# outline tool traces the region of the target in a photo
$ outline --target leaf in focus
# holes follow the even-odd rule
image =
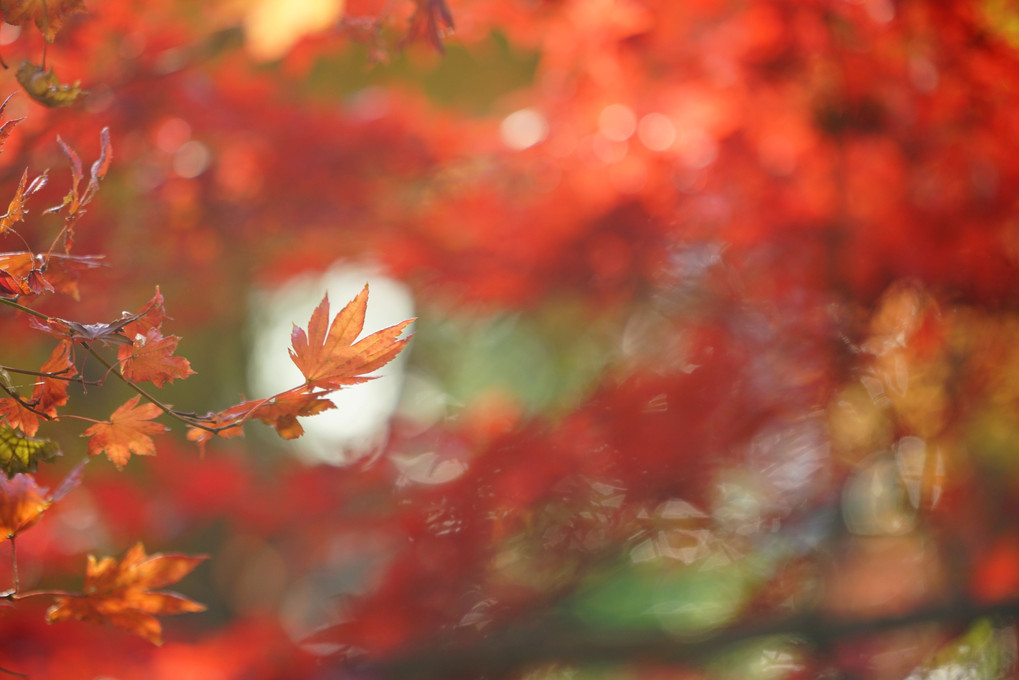
[[[35,178],[31,184],[27,184],[28,171],[25,169],[15,194],[11,200],[7,212],[0,219],[0,234],[8,231],[16,223],[23,220],[26,213],[25,204],[28,198],[45,186],[47,179],[46,172]]]
[[[370,380],[364,374],[383,366],[394,358],[406,345],[410,338],[399,338],[413,320],[408,320],[374,333],[354,343],[363,328],[368,297],[368,285],[338,313],[327,331],[329,304],[327,294],[313,312],[306,332],[297,326],[293,328],[290,356],[305,377],[308,385],[325,389],[334,389]]]
[[[0,0],[0,11],[3,15],[3,21],[8,24],[23,25],[33,22],[48,42],[52,43],[65,20],[71,14],[86,11],[83,0]]]
[[[124,328],[125,335],[132,338],[139,335],[145,335],[153,328],[160,329],[163,322],[168,318],[165,313],[164,299],[157,285],[153,298],[148,301],[137,314],[132,315],[131,323]]]
[[[118,350],[118,356],[122,364],[122,372],[125,378],[133,382],[151,382],[158,387],[177,379],[183,379],[195,373],[191,368],[188,360],[182,357],[172,356],[179,341],[178,336],[163,336],[158,328],[150,328],[144,335],[138,334],[131,346],[121,346]]]
[[[23,435],[6,424],[0,426],[0,469],[10,478],[19,473],[27,473],[36,471],[40,462],[49,462],[61,453],[56,442]]]
[[[67,390],[68,384],[67,380],[54,377],[43,377],[36,386],[33,392],[33,400],[37,404],[36,408],[50,416],[56,416],[56,407],[66,404],[68,399]],[[56,346],[48,359],[40,368],[40,372],[68,378],[75,376],[77,372],[73,363],[71,351],[71,343],[65,340]]]
[[[161,625],[155,616],[189,612],[205,611],[204,605],[172,592],[154,592],[181,579],[208,557],[176,554],[155,554],[147,556],[142,544],[138,543],[128,551],[120,562],[108,557],[98,561],[93,555],[89,555],[83,592],[80,596],[58,597],[47,613],[48,622],[72,619],[93,623],[107,623],[142,637],[157,645],[161,644]]]
[[[160,423],[149,422],[162,413],[156,405],[149,403],[139,406],[140,396],[135,396],[114,411],[109,421],[94,424],[84,431],[83,436],[90,437],[88,452],[91,457],[104,452],[117,468],[121,469],[125,466],[131,455],[155,455],[155,446],[149,434],[165,432],[168,428]]]
[[[0,151],[2,151],[3,146],[15,126],[24,119],[23,117],[4,121],[0,126]],[[5,109],[7,104],[14,95],[10,94],[0,105],[0,115],[2,115]]]
[[[39,425],[39,414],[28,408],[18,400],[12,397],[0,398],[0,414],[8,426],[20,430],[28,436],[32,436],[38,431]]]
[[[78,296],[78,282],[81,271],[102,266],[102,255],[69,255],[57,253],[36,255],[27,251],[0,253],[0,294],[20,296],[34,293],[29,281],[35,271],[45,271],[46,280],[56,292],[67,294],[76,300]],[[64,335],[64,331],[60,331],[57,335]]]
[[[77,342],[88,344],[97,341],[107,344],[132,345],[133,340],[123,333],[124,327],[136,320],[138,315],[125,315],[117,321],[106,323],[101,322],[88,324],[52,317],[44,321],[32,317],[29,323],[35,328],[59,337],[68,337]]]
[[[49,494],[47,489],[39,486],[31,475],[18,474],[10,478],[0,476],[0,537],[9,539],[34,525],[48,508],[80,484],[85,460],[71,471],[55,492]]]
[[[17,72],[18,81],[33,100],[45,106],[52,108],[72,105],[84,92],[80,87],[80,83],[76,82],[72,85],[61,83],[52,70],[47,71],[44,67],[24,61]]]
[[[273,427],[283,439],[294,439],[300,437],[304,432],[303,428],[297,420],[297,417],[311,416],[336,407],[332,401],[314,395],[303,393],[283,393],[253,409],[252,415],[264,423]]]
[[[77,153],[58,136],[57,141],[70,162],[72,177],[71,187],[60,204],[47,209],[43,213],[65,212],[65,228],[63,233],[64,251],[69,254],[74,238],[74,224],[85,212],[84,207],[91,202],[98,190],[100,181],[105,175],[112,160],[112,148],[110,140],[109,128],[104,127],[100,134],[101,149],[99,158],[92,164],[88,183],[83,193],[80,189],[83,173],[81,160]]]
[[[333,402],[318,395],[305,393],[302,386],[267,399],[246,401],[219,412],[207,414],[204,419],[204,424],[220,431],[214,432],[200,428],[191,428],[187,436],[189,440],[196,442],[204,453],[205,443],[213,437],[230,438],[241,436],[243,424],[252,418],[256,418],[266,424],[274,428],[283,439],[295,439],[301,436],[305,431],[296,418],[314,415],[336,407]]]

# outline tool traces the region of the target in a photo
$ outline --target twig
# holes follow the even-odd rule
[[[800,614],[776,620],[738,624],[697,640],[691,640],[656,629],[632,630],[590,628],[570,616],[551,617],[530,625],[509,626],[479,639],[464,640],[464,636],[455,636],[384,658],[351,663],[333,677],[347,677],[350,670],[374,678],[397,678],[502,677],[540,664],[557,663],[581,665],[602,663],[653,662],[671,664],[685,664],[702,660],[735,645],[757,639],[775,636],[794,638],[822,649],[844,640],[930,623],[963,623],[987,616],[1019,616],[1019,598],[985,604],[962,602],[928,606],[900,614],[871,618],[834,618],[814,613]]]
[[[186,424],[200,429],[204,429],[215,433],[217,430],[195,422],[181,415],[152,395],[143,388],[134,382],[128,379],[112,364],[89,344],[85,344],[88,352],[107,368],[109,373],[115,376],[144,398],[155,405],[162,411],[173,418]]]
[[[7,393],[10,397],[17,401],[19,405],[41,418],[48,420],[53,420],[53,416],[38,410],[29,402],[20,396],[13,390],[9,388],[0,381],[0,389]]]
[[[85,385],[102,386],[103,381],[99,380],[87,380],[82,376],[66,376],[61,374],[66,373],[71,369],[64,369],[58,372],[43,372],[0,365],[0,371],[58,380]]]

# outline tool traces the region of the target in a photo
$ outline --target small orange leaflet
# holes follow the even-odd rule
[[[137,455],[155,455],[155,446],[149,434],[165,432],[168,428],[161,424],[149,421],[161,414],[159,407],[150,403],[138,405],[140,397],[137,395],[114,411],[109,421],[94,424],[84,431],[83,435],[91,438],[88,445],[88,455],[96,455],[104,452],[119,470],[124,467],[132,454]]]
[[[204,611],[204,605],[172,592],[154,592],[155,590],[179,581],[208,557],[176,554],[155,554],[147,556],[142,544],[138,543],[128,551],[120,562],[110,557],[99,560],[89,555],[83,594],[59,597],[47,613],[47,619],[50,623],[71,618],[94,623],[108,623],[142,637],[157,645],[161,643],[161,625],[154,615],[160,615]]]
[[[408,320],[369,335],[354,343],[363,328],[368,297],[367,284],[356,297],[338,313],[327,331],[329,304],[327,294],[313,312],[306,332],[297,326],[293,328],[290,356],[306,379],[308,388],[334,389],[370,380],[364,374],[383,366],[394,358],[405,346],[410,338],[399,338],[413,320]]]

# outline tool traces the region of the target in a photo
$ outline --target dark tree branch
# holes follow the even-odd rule
[[[836,618],[820,614],[799,614],[780,619],[737,624],[696,640],[673,635],[661,630],[633,630],[597,629],[584,626],[574,619],[565,617],[547,619],[532,625],[508,626],[485,637],[464,642],[455,637],[379,659],[351,662],[338,677],[347,677],[346,672],[353,669],[360,677],[401,679],[474,677],[499,678],[543,664],[560,663],[569,665],[643,663],[686,664],[702,661],[733,646],[767,637],[787,637],[823,650],[852,639],[925,624],[960,625],[987,616],[1019,617],[1019,598],[986,604],[963,602],[927,606],[899,614],[870,618]]]

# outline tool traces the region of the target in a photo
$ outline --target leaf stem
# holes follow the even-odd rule
[[[19,574],[17,564],[17,560],[15,536],[11,536],[9,539],[11,547],[11,557],[13,580],[13,595],[16,596],[20,586],[19,579]]]
[[[83,597],[83,595],[81,594],[58,590],[35,590],[22,593],[14,593],[9,596],[9,599],[14,600],[23,600],[32,597],[48,596],[53,597]]]
[[[144,398],[155,405],[162,411],[169,416],[190,426],[209,431],[215,433],[217,430],[201,424],[181,415],[152,395],[139,385],[123,376],[119,369],[111,363],[90,345],[86,345],[88,352],[107,368],[109,372],[115,376]]]

